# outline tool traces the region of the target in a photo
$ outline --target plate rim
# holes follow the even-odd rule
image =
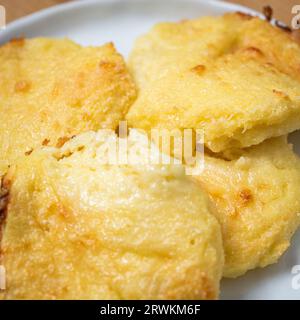
[[[128,2],[148,2],[151,0],[75,0],[68,2],[59,4],[43,9],[20,18],[13,21],[7,24],[2,30],[0,28],[0,36],[6,38],[6,37],[31,24],[37,23],[43,20],[68,11],[75,9],[86,8],[96,4],[107,3]],[[188,1],[202,3],[205,5],[221,9],[227,9],[230,11],[240,11],[254,15],[261,16],[263,15],[260,12],[242,5],[226,2],[222,0],[190,0]],[[184,0],[168,0],[170,3],[175,2],[184,2]]]

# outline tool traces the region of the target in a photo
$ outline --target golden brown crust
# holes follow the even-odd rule
[[[44,140],[50,145],[55,145],[60,137],[72,136],[78,133],[102,128],[115,129],[135,98],[135,87],[124,61],[111,43],[100,47],[82,47],[67,39],[62,40],[54,39],[38,38],[36,39],[15,39],[4,45],[0,46],[0,97],[0,117],[1,121],[0,136],[0,175],[4,174],[9,164],[13,163],[17,157],[41,145]]]
[[[246,13],[245,12],[241,12],[240,11],[236,12],[236,15],[242,20],[250,20],[254,18],[254,16]]]
[[[186,177],[182,166],[157,166],[148,164],[111,166],[102,164],[101,150],[104,144],[101,133],[89,132],[78,136],[58,148],[49,147],[34,151],[31,155],[19,160],[9,172],[12,183],[6,225],[2,243],[3,261],[7,276],[7,290],[3,292],[2,299],[217,299],[219,292],[219,284],[223,267],[223,251],[220,227],[213,215],[207,198],[199,186]],[[129,148],[136,148],[134,140],[129,139]],[[146,156],[149,150],[143,149],[141,155]]]
[[[208,17],[176,23],[159,23],[147,34],[138,39],[129,59],[129,64],[139,88],[139,97],[130,109],[127,118],[131,126],[149,130],[154,127],[169,129],[179,128],[204,129],[206,147],[215,152],[220,152],[230,148],[242,148],[257,144],[269,138],[282,135],[300,128],[300,102],[299,98],[300,86],[300,45],[292,39],[291,35],[258,18],[239,13],[235,14],[230,13],[220,17]]]
[[[300,203],[299,199],[300,181],[300,160],[292,151],[285,138],[275,138],[245,150],[241,150],[239,155],[232,155],[227,159],[217,158],[212,155],[205,156],[205,165],[203,173],[196,178],[210,195],[217,209],[215,213],[222,227],[225,255],[224,277],[237,277],[254,268],[261,267],[274,263],[278,260],[288,247],[292,236],[300,224]]]

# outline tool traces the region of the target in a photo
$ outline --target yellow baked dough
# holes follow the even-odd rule
[[[227,14],[221,17],[207,17],[175,23],[159,23],[148,33],[137,40],[129,61],[130,67],[139,87],[139,97],[130,109],[127,118],[131,126],[149,130],[154,127],[167,129],[174,128],[204,129],[206,146],[216,153],[229,148],[240,148],[257,144],[268,138],[283,135],[300,127],[300,75],[297,66],[300,66],[300,46],[285,32],[258,18],[236,13],[237,14]]]
[[[223,251],[219,224],[211,213],[208,200],[197,184],[186,177],[182,166],[172,165],[108,165],[103,163],[102,149],[109,140],[104,141],[101,133],[87,132],[66,143],[61,149],[50,147],[35,151],[31,155],[19,160],[10,170],[3,182],[3,187],[10,191],[6,208],[6,220],[3,230],[0,264],[5,265],[7,277],[7,290],[2,293],[2,299],[214,299],[218,297],[219,285],[223,264]],[[141,151],[141,158],[145,157],[147,149]],[[130,148],[138,147],[131,141]]]
[[[108,44],[101,47],[82,47],[67,39],[60,40],[56,39],[37,38],[29,40],[21,39],[14,40],[0,47],[0,172],[0,176],[6,171],[7,167],[19,156],[42,144],[55,145],[59,137],[70,136],[85,131],[103,128],[116,128],[119,120],[123,118],[135,97],[135,87],[126,67],[122,57],[117,53],[112,44]]]
[[[261,144],[243,151],[238,155],[232,155],[232,159],[220,159],[207,155],[205,159],[205,168],[202,174],[196,178],[210,195],[217,208],[216,214],[222,228],[225,254],[225,260],[224,277],[235,277],[243,274],[248,270],[258,267],[262,267],[276,262],[289,246],[291,238],[300,223],[300,200],[299,196],[300,186],[300,160],[293,152],[291,146],[287,144],[286,138],[281,137],[268,140]]]

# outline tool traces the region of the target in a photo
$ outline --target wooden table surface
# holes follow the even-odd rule
[[[55,5],[61,3],[69,1],[67,0],[0,0],[0,4],[6,8],[7,23],[13,20],[41,9]],[[262,7],[266,5],[271,5],[274,11],[274,17],[290,25],[291,20],[292,16],[291,11],[292,6],[296,5],[297,3],[300,4],[300,0],[226,0],[229,2],[239,3],[255,9],[261,11]]]

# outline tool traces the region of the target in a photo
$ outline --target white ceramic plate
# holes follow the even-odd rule
[[[126,56],[130,50],[136,37],[145,32],[156,22],[178,20],[206,15],[219,15],[229,11],[237,11],[253,12],[246,8],[218,1],[196,0],[98,0],[85,0],[72,2],[47,9],[14,22],[7,26],[6,30],[0,31],[0,44],[14,37],[22,36],[29,37],[41,36],[56,37],[68,37],[84,45],[97,45],[111,41],[115,43],[119,51]],[[252,271],[240,278],[233,280],[223,280],[221,288],[221,298],[226,299],[300,299],[300,288],[296,291],[292,286],[292,281],[295,276],[291,271],[294,265],[300,265],[300,231],[293,239],[293,243],[288,251],[277,264],[263,269]],[[295,144],[295,148],[300,155],[300,135],[297,133],[292,135],[291,139]]]

